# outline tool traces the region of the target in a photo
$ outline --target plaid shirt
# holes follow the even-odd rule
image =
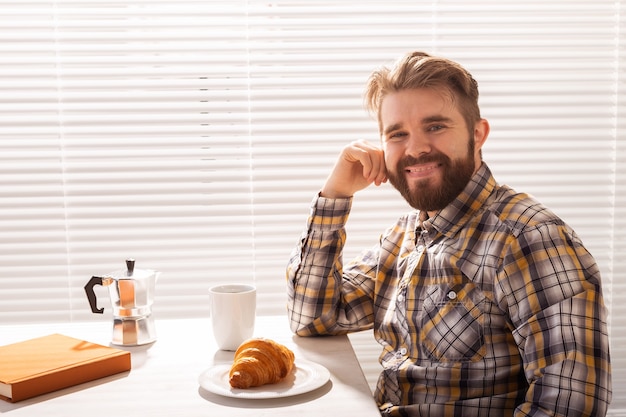
[[[341,263],[351,199],[315,198],[306,231],[291,258],[287,271],[290,319],[293,332],[303,336],[346,333],[371,328],[382,349],[380,359],[383,369],[374,394],[383,414],[394,416],[605,416],[611,397],[609,342],[598,267],[573,230],[533,198],[497,184],[484,163],[457,199],[431,219],[414,211],[401,218],[381,236],[378,244],[347,265]]]

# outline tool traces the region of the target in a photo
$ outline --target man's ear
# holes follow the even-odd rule
[[[476,152],[480,150],[486,141],[490,131],[490,127],[488,121],[485,119],[481,119],[474,125],[474,139]]]

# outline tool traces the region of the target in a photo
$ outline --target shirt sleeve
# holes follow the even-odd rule
[[[306,229],[292,254],[287,269],[288,314],[293,332],[302,336],[343,334],[373,327],[373,299],[376,256],[368,251],[348,265],[343,266],[342,254],[346,236],[345,226],[351,207],[352,199],[329,199],[318,196],[314,199]]]
[[[506,305],[513,323],[513,334],[523,360],[525,376],[529,384],[525,400],[517,409],[515,416],[604,416],[611,399],[611,379],[607,314],[603,300],[599,271],[595,262],[573,231],[565,226],[556,224],[544,224],[523,233],[509,242],[499,285],[505,295]]]

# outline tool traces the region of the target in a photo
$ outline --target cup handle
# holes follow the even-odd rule
[[[84,287],[92,312],[96,314],[103,314],[104,308],[97,308],[97,300],[96,295],[94,291],[94,285],[103,285],[103,280],[101,277],[93,276]]]

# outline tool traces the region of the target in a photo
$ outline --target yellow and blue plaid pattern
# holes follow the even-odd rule
[[[290,319],[293,331],[302,336],[339,334],[371,328],[382,349],[380,360],[383,368],[375,395],[384,416],[604,416],[611,398],[611,383],[608,332],[598,267],[573,230],[533,198],[497,184],[484,163],[459,197],[430,220],[413,211],[401,218],[381,236],[378,244],[344,266],[341,257],[346,237],[345,228],[352,200],[315,198],[305,233],[293,253],[287,271]]]

